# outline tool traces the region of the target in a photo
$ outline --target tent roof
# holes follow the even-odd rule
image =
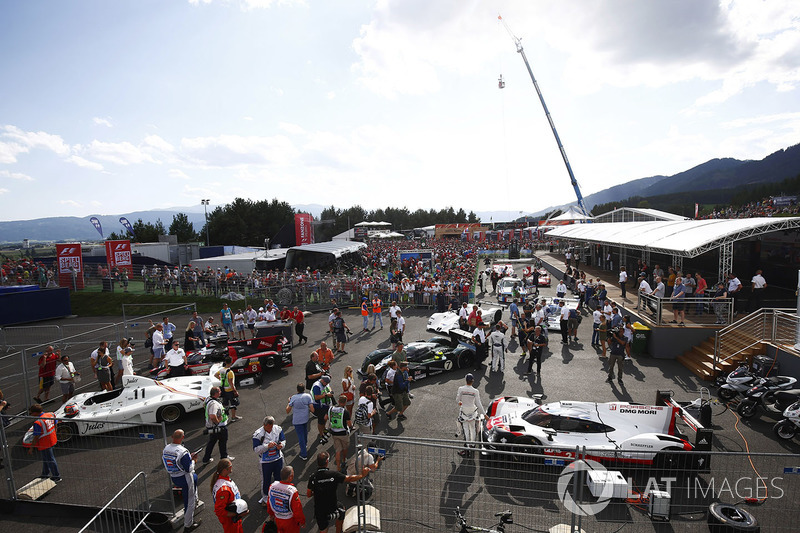
[[[583,224],[557,227],[547,233],[548,238],[557,238],[597,244],[604,244],[685,257],[695,257],[725,244],[753,236],[780,230],[800,228],[800,217],[782,218],[770,218],[722,219],[605,223]]]
[[[565,212],[555,217],[548,220],[560,221],[565,220],[589,220],[593,218],[582,213],[578,207],[574,206],[570,206]]]
[[[646,208],[637,208],[626,207],[615,209],[612,211],[594,217],[595,222],[627,222],[636,221],[659,220],[665,221],[670,220],[676,221],[681,220],[688,220],[687,217],[659,210]]]
[[[191,260],[191,268],[205,269],[209,267],[214,268],[222,268],[226,266],[241,271],[245,269],[253,269],[256,259],[266,260],[269,261],[282,259],[286,256],[288,249],[284,249],[257,250],[259,251],[227,255],[223,255],[209,258]]]
[[[289,248],[289,256],[294,251],[306,252],[327,253],[332,254],[337,258],[348,253],[351,253],[367,247],[365,243],[350,241],[337,240],[297,246]]]
[[[370,227],[379,226],[391,226],[392,224],[388,222],[371,222],[365,221],[355,224],[354,223],[354,227],[361,227],[366,226]]]

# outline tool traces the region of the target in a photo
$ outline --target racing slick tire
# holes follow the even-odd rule
[[[761,530],[754,516],[746,510],[740,507],[733,505],[716,502],[709,505],[708,517],[707,522],[709,527],[709,531],[713,533],[727,533],[758,532]]]
[[[78,429],[76,424],[72,422],[58,422],[56,429],[57,442],[60,443],[68,442],[78,435]]]
[[[467,350],[458,356],[458,368],[473,368],[475,363],[475,354],[471,351]]]
[[[537,454],[535,455],[516,455],[512,456],[513,460],[525,464],[540,464],[544,462],[540,454],[542,454],[542,449],[533,449],[528,446],[541,446],[541,442],[534,438],[535,437],[525,436],[515,440],[514,443],[520,446],[512,448],[514,451],[522,454]]]
[[[264,356],[259,358],[259,362],[262,368],[262,372],[268,370],[276,369],[279,365],[278,361],[278,357],[274,355],[270,355],[268,356]]]
[[[185,411],[181,405],[177,404],[171,404],[159,408],[157,412],[157,421],[166,423],[167,424],[171,424],[177,422],[183,415]]]
[[[727,402],[735,398],[737,394],[736,392],[728,388],[720,387],[717,392],[718,397],[722,400]]]
[[[780,421],[773,426],[773,431],[777,437],[783,440],[791,440],[797,434],[797,429],[794,423],[787,419],[785,419]]]
[[[676,453],[683,449],[676,447],[669,447],[656,454],[653,460],[653,464],[654,468],[662,472],[669,472],[676,473],[685,470],[688,464],[687,457],[678,453]]]
[[[751,418],[756,414],[757,410],[757,402],[752,400],[746,399],[740,402],[736,409],[739,416],[746,419]]]

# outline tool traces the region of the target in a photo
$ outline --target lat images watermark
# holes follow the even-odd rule
[[[699,476],[691,476],[679,482],[678,477],[649,477],[643,486],[637,486],[631,477],[627,477],[627,489],[626,502],[639,502],[653,491],[664,490],[675,497],[681,494],[689,501],[701,501],[724,500],[732,501],[749,500],[782,499],[786,493],[782,486],[783,477],[742,476],[737,478],[718,478],[712,477],[705,479]],[[611,483],[603,484],[601,492],[594,501],[578,501],[572,496],[576,483],[584,483],[579,472],[594,472],[596,477],[602,478],[607,469],[600,463],[586,458],[572,462],[564,468],[559,476],[557,484],[558,497],[566,509],[575,515],[584,516],[593,516],[603,511],[609,504],[614,496],[614,488]],[[590,492],[584,489],[582,495]]]

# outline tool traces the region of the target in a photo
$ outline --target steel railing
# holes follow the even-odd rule
[[[670,298],[660,298],[649,294],[638,293],[636,310],[650,311],[648,319],[660,326],[683,323],[686,327],[728,324],[732,323],[734,301],[729,298],[716,300],[709,297],[688,297],[677,300]],[[682,307],[683,317],[676,314]]]
[[[150,503],[147,492],[146,474],[140,471],[118,492],[116,493],[78,533],[82,533],[91,531],[100,533],[125,532],[131,532],[138,531],[141,525],[148,531],[152,531],[145,522],[150,512]]]
[[[715,334],[714,369],[716,371],[727,362],[740,356],[748,350],[765,342],[780,344],[789,344],[794,345],[798,339],[798,325],[800,325],[800,318],[793,309],[772,309],[764,308],[751,313],[721,329]]]

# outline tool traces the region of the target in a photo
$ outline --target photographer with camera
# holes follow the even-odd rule
[[[618,382],[621,386],[623,383],[623,365],[625,358],[625,348],[626,342],[621,325],[608,330],[608,338],[610,346],[610,354],[608,360],[608,376],[605,382],[610,383],[613,381],[613,373],[615,365],[617,366]]]
[[[227,428],[228,416],[220,400],[221,392],[221,388],[214,386],[210,392],[210,396],[206,399],[205,408],[205,430],[202,432],[209,435],[209,439],[207,444],[205,453],[202,461],[204,465],[213,461],[212,455],[213,449],[215,444],[219,443],[219,449],[222,460],[226,458],[233,460],[234,458],[228,456],[227,449],[228,432]]]

